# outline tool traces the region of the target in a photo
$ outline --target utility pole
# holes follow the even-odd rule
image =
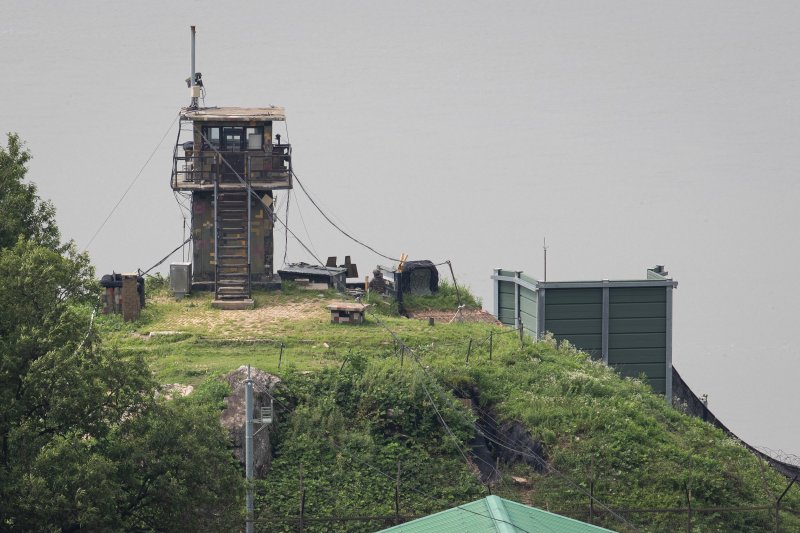
[[[247,497],[246,495],[246,533],[254,533],[254,507],[253,484],[254,456],[253,458],[253,382],[251,378],[250,364],[248,370],[245,393],[245,445],[246,467]]]

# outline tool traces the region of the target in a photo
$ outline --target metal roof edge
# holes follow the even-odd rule
[[[634,287],[667,287],[678,288],[678,282],[668,278],[661,280],[648,279],[638,280],[599,280],[577,281],[536,281],[530,282],[520,276],[512,276],[496,274],[490,276],[491,280],[512,282],[535,291],[540,289],[571,288]]]
[[[489,495],[484,500],[488,510],[493,520],[493,524],[498,533],[517,533],[518,528],[514,526],[512,521],[505,509],[505,500],[494,495]]]
[[[668,287],[677,288],[678,283],[672,279],[658,280],[615,280],[567,281],[539,282],[538,285],[542,288],[582,288],[623,287]]]
[[[618,533],[609,529],[608,529],[563,515],[540,509],[536,507],[526,505],[521,503],[503,499],[504,503],[520,507],[526,512],[535,511],[536,513],[549,515],[557,519],[573,524],[585,531],[597,532]]]

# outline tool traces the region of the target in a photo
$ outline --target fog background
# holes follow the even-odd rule
[[[62,233],[84,247],[147,159],[188,97],[190,24],[198,26],[197,64],[207,88],[206,105],[285,106],[296,172],[317,199],[349,231],[387,255],[409,254],[411,259],[452,260],[458,276],[492,308],[490,273],[497,266],[542,278],[542,239],[548,239],[548,280],[644,278],[647,267],[663,263],[680,285],[675,293],[673,363],[697,394],[709,394],[710,409],[749,443],[800,454],[800,429],[797,425],[798,341],[798,145],[800,141],[800,4],[793,2],[402,2],[53,2],[2,0],[0,14],[0,132],[18,131],[33,153],[29,176],[56,206]],[[168,183],[176,129],[172,130],[89,250],[99,274],[147,268],[182,241],[183,221]],[[322,257],[351,255],[363,275],[384,261],[332,230],[296,189],[289,212],[289,226]],[[310,260],[299,244],[289,239],[289,261]],[[276,228],[276,259],[283,256],[283,234]]]

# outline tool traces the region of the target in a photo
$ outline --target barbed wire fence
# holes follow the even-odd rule
[[[614,505],[605,509],[595,503],[605,496],[596,490],[603,484],[602,476],[593,472],[592,476],[580,481],[581,486],[589,487],[585,505],[559,506],[550,502],[566,500],[565,495],[574,496],[574,487],[551,485],[545,488],[540,484],[536,487],[539,497],[530,503],[545,510],[595,524],[614,527],[612,512],[628,518],[657,516],[656,525],[641,526],[641,531],[692,531],[696,527],[705,527],[714,523],[725,523],[735,516],[741,517],[744,522],[754,524],[773,524],[775,532],[789,532],[783,526],[787,517],[800,518],[800,511],[783,505],[783,500],[797,480],[790,481],[781,495],[768,494],[766,501],[740,506],[702,506],[694,500],[690,486],[684,487],[685,495],[683,505],[671,507],[653,507],[637,506],[635,502],[615,501]],[[397,506],[394,514],[383,515],[348,513],[323,516],[306,514],[305,503],[317,496],[304,492],[300,497],[303,504],[296,515],[263,514],[256,520],[258,531],[356,531],[375,530],[406,522],[420,517]],[[495,343],[512,335],[520,337],[520,346],[524,348],[528,336],[519,334],[524,327],[520,324],[518,329],[491,325],[485,333],[475,332],[462,338],[443,341],[421,342],[415,347],[421,354],[435,356],[435,352],[446,349],[453,353],[464,352],[463,365],[471,365],[480,356],[484,362],[493,361],[493,352],[498,347]],[[261,339],[256,342],[275,345],[279,364],[285,364],[295,356],[318,357],[320,352],[302,348],[309,343],[284,341],[273,339]],[[381,345],[383,357],[395,357],[399,365],[406,364],[408,346],[402,342],[391,342]],[[329,350],[334,353],[339,349],[347,349],[348,353],[341,356],[343,370],[354,350],[368,350],[368,346],[353,346],[346,343],[330,343]],[[398,483],[394,499],[397,503],[403,500],[403,485]],[[479,406],[475,406],[479,417],[485,415]],[[466,393],[455,387],[453,391],[462,396]],[[478,431],[485,431],[480,424],[476,424]],[[227,343],[247,342],[234,340]]]
[[[691,491],[687,490],[685,504],[679,507],[653,507],[617,506],[613,508],[614,512],[641,522],[638,518],[648,515],[660,515],[655,525],[637,525],[642,532],[668,532],[683,531],[692,532],[696,526],[704,530],[709,527],[718,527],[723,523],[729,523],[732,516],[741,516],[744,524],[752,530],[759,526],[762,530],[771,525],[776,533],[789,533],[795,529],[784,528],[785,517],[800,518],[800,511],[782,506],[780,497],[772,503],[742,506],[697,506],[692,498]],[[384,504],[395,505],[395,512],[391,514],[355,514],[350,508],[349,513],[321,515],[307,514],[306,507],[318,494],[307,491],[298,480],[298,499],[301,503],[297,514],[289,515],[262,513],[255,519],[256,531],[371,531],[400,524],[426,516],[404,510],[402,506],[405,492],[398,475],[398,483],[395,491],[387,491],[387,499]],[[545,502],[531,502],[535,506],[550,512],[604,527],[615,527],[609,512],[594,504],[590,498],[583,506],[555,506]],[[586,482],[592,487],[600,478],[592,478]],[[562,492],[551,492],[552,497],[564,496]],[[786,488],[787,492],[791,487],[792,482]]]

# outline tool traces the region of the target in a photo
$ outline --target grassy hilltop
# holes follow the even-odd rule
[[[215,378],[246,363],[283,378],[276,401],[275,456],[270,474],[257,485],[257,531],[292,530],[301,505],[301,485],[305,492],[305,518],[393,516],[398,494],[400,516],[419,516],[464,503],[491,493],[587,521],[590,491],[624,520],[594,503],[594,522],[618,531],[686,531],[686,513],[633,511],[685,507],[688,494],[693,508],[772,506],[788,482],[719,430],[670,407],[639,380],[624,379],[563,342],[521,340],[507,328],[487,322],[444,323],[398,317],[390,304],[377,301],[364,326],[330,325],[326,305],[341,295],[302,291],[287,285],[282,292],[256,294],[255,311],[221,311],[210,308],[210,294],[196,294],[176,302],[161,289],[153,292],[139,321],[125,325],[117,315],[98,319],[107,344],[128,355],[144,355],[160,383],[193,385],[199,401],[218,402],[226,392]],[[774,509],[696,513],[692,517],[693,531],[775,531]],[[312,522],[305,523],[306,531],[376,530],[389,524],[379,520]],[[782,502],[781,531],[800,531],[800,490],[794,487]],[[452,308],[450,287],[442,296],[410,302],[417,308]],[[470,444],[484,444],[479,459],[469,453]],[[479,481],[479,470],[489,479],[488,487]]]

